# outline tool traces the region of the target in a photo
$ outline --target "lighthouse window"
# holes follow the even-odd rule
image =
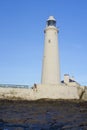
[[[49,44],[51,41],[52,40],[48,40]]]

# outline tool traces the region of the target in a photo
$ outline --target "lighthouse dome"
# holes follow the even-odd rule
[[[47,26],[56,26],[56,21],[54,17],[53,16],[49,16],[48,20],[47,21]]]
[[[48,20],[47,21],[51,20],[56,21],[54,17],[55,16],[49,16]]]

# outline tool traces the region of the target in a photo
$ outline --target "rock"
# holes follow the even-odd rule
[[[85,87],[83,86],[77,86],[78,91],[79,99],[82,99],[82,97],[85,91]]]
[[[84,92],[82,96],[82,100],[83,100],[87,101],[87,88],[86,86]]]

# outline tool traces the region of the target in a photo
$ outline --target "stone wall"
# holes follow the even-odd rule
[[[64,84],[56,85],[46,85],[42,84],[44,85],[38,84],[40,85],[37,85],[36,93],[35,94],[35,98],[38,99],[43,98],[58,99],[82,99],[83,95],[85,91],[85,87],[83,86],[79,86],[77,83],[77,87],[75,83],[75,86],[68,86]]]
[[[37,85],[34,89],[34,87],[29,89],[27,88],[1,88],[0,86],[0,98],[5,99],[14,99],[12,100],[17,99],[32,100],[43,99],[41,98],[54,99],[80,99],[82,92],[83,94],[84,89],[80,87],[71,87],[64,85]],[[84,92],[83,100],[87,98],[87,88],[85,94]]]

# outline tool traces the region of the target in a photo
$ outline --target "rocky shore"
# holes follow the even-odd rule
[[[76,100],[41,100],[43,99],[35,101],[11,100],[0,100],[0,130],[81,130],[87,130],[87,103],[86,101]]]
[[[79,86],[75,87],[61,86],[47,86],[37,85],[39,86],[34,86],[31,88],[6,88],[0,87],[0,130],[81,130],[87,130],[87,87],[83,87]]]

